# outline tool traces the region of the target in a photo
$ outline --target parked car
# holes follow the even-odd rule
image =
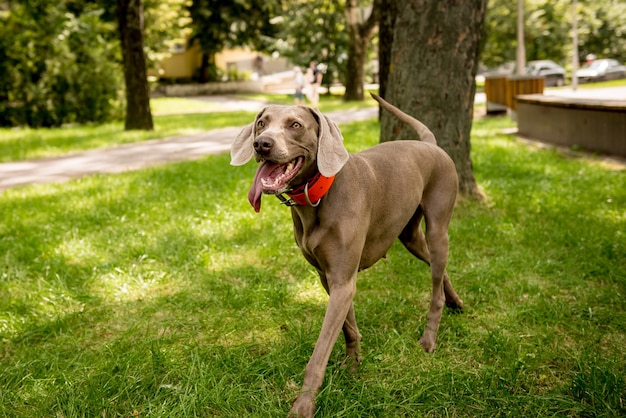
[[[576,72],[576,76],[580,82],[601,81],[626,78],[626,66],[620,64],[617,60],[611,59],[599,59],[594,61],[589,65],[583,67]]]
[[[549,60],[539,60],[537,61],[531,61],[527,63],[525,70],[528,75],[539,76],[543,76],[545,79],[544,86],[562,86],[565,84],[566,74],[566,70],[554,62]]]

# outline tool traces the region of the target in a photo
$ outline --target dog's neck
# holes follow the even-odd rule
[[[277,196],[284,205],[291,206],[299,205],[302,206],[310,206],[314,207],[318,206],[322,198],[328,191],[333,183],[335,176],[328,177],[324,176],[318,171],[314,176],[302,185],[291,191],[278,195]],[[286,194],[288,197],[283,196]]]

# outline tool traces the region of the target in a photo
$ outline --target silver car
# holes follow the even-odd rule
[[[601,81],[626,78],[626,66],[621,65],[617,60],[611,59],[599,59],[592,62],[590,65],[583,67],[576,72],[577,77],[580,82]]]
[[[526,74],[536,76],[541,76],[545,77],[544,86],[562,86],[565,84],[566,70],[554,62],[549,60],[529,61],[525,69]]]

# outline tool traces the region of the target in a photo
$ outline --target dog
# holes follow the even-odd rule
[[[455,309],[462,309],[463,303],[455,291],[446,272],[448,256],[448,228],[457,197],[458,181],[454,161],[437,145],[433,133],[423,124],[376,95],[372,94],[382,107],[415,130],[420,140],[408,140],[385,142],[355,154],[349,154],[343,144],[343,137],[335,123],[315,109],[304,106],[267,106],[258,113],[253,123],[245,127],[235,139],[231,148],[231,166],[243,165],[253,158],[260,164],[247,198],[256,211],[260,211],[262,194],[275,195],[291,209],[296,243],[306,259],[318,271],[322,284],[330,296],[321,331],[305,371],[302,388],[292,405],[290,416],[313,417],[315,410],[315,397],[321,385],[332,349],[342,329],[346,344],[346,360],[356,366],[361,362],[359,343],[362,337],[357,327],[353,303],[356,287],[357,272],[366,269],[384,257],[397,237],[415,257],[430,265],[432,282],[432,295],[425,329],[419,342],[425,352],[433,352],[444,303]],[[421,228],[422,218],[425,222],[425,233]]]

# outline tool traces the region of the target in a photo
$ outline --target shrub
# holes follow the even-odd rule
[[[117,43],[108,39],[115,34],[112,24],[101,21],[98,9],[76,14],[55,5],[40,5],[39,7],[16,6],[0,18],[0,102],[0,126],[28,125],[34,127],[48,127],[71,123],[103,122],[121,116],[120,102],[121,70],[117,56]]]

